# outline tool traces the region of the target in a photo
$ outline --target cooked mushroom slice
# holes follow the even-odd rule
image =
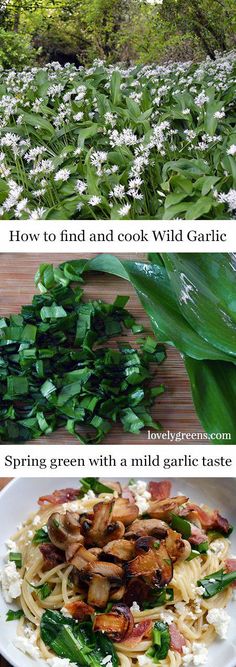
[[[106,535],[104,535],[104,542],[103,540],[104,545],[105,545],[111,541],[120,539],[124,536],[125,532],[125,527],[123,523],[119,521],[114,522],[113,520],[108,526],[107,528]]]
[[[168,524],[158,519],[137,519],[129,526],[128,530],[125,534],[125,539],[136,539],[142,536],[149,535],[157,537],[160,539],[164,539],[167,536]]]
[[[111,591],[110,592],[109,600],[114,601],[118,601],[123,600],[123,598],[125,593],[126,587],[127,586],[123,585],[117,589],[115,589]]]
[[[125,570],[127,578],[140,577],[150,586],[162,587],[168,584],[172,578],[173,572],[172,561],[163,543],[157,541],[152,537],[143,537],[136,541],[137,557],[125,565]]]
[[[134,625],[134,621],[133,616],[128,606],[121,603],[120,604],[114,605],[111,612],[107,614],[101,614],[96,616],[94,622],[93,628],[95,632],[99,631],[107,634],[110,639],[115,642],[120,642],[130,635],[133,629]]]
[[[97,574],[93,576],[90,582],[88,592],[88,604],[102,609],[106,606],[109,599],[110,587],[110,583],[108,579],[103,576]]]
[[[85,620],[85,619],[90,617],[94,614],[94,610],[92,606],[87,605],[83,600],[76,600],[65,605],[66,608],[73,618],[80,621]]]
[[[85,516],[81,522],[82,527],[82,531],[85,537],[86,544],[98,547],[103,545],[104,541],[104,537],[106,534],[107,528],[111,519],[111,515],[114,501],[107,502],[100,502],[94,506],[93,513],[93,517],[92,522],[88,521]]]
[[[102,557],[107,556],[114,558],[121,561],[128,561],[134,558],[135,553],[135,549],[134,542],[123,539],[114,540],[105,545],[102,553]]]
[[[112,481],[111,483],[110,479],[108,483],[107,480],[101,480],[105,485],[112,489],[112,490],[117,492],[118,496],[120,496],[122,492],[122,488],[120,483],[118,482]]]
[[[169,498],[159,501],[151,501],[149,505],[148,515],[152,518],[167,520],[169,519],[171,512],[175,512],[182,505],[188,501],[188,497],[184,496],[178,496],[176,497]]]
[[[139,510],[137,506],[129,501],[127,498],[119,498],[115,500],[112,511],[112,521],[120,521],[126,526],[130,525],[139,515]]]
[[[123,569],[121,566],[114,563],[103,561],[97,561],[94,563],[90,563],[86,570],[85,577],[88,579],[96,575],[100,575],[101,576],[109,579],[110,583],[116,586],[120,586],[123,582]]]
[[[78,547],[72,558],[69,561],[77,570],[81,571],[85,571],[88,567],[89,565],[93,564],[97,561],[97,557],[88,550],[82,545],[78,545]]]
[[[83,542],[83,537],[80,532],[79,515],[76,513],[67,512],[64,514],[60,514],[59,511],[51,514],[49,518],[47,523],[48,533],[50,539],[52,543],[60,549],[65,550],[70,543],[77,542]]]
[[[89,553],[90,553],[96,556],[98,560],[98,557],[99,559],[101,552],[102,554],[102,549],[98,547],[93,547],[88,549]]]
[[[191,546],[188,541],[183,539],[181,535],[177,532],[169,528],[167,537],[165,541],[165,545],[169,555],[174,563],[178,560],[186,560],[191,552]]]

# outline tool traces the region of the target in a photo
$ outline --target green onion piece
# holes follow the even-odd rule
[[[42,543],[49,543],[50,541],[46,528],[39,528],[35,533],[33,537],[32,542],[34,545],[38,545]]]
[[[161,621],[157,621],[154,625],[152,635],[152,645],[146,653],[148,657],[152,658],[155,663],[166,658],[168,654],[170,646],[170,633],[169,628],[167,623]]]
[[[190,522],[183,518],[179,516],[172,513],[171,514],[171,527],[178,532],[181,533],[184,538],[184,539],[188,539],[190,537],[191,533],[191,526]]]
[[[209,599],[222,591],[230,585],[236,580],[236,571],[229,573],[224,573],[223,569],[218,571],[210,574],[205,577],[197,582],[197,586],[201,586],[204,588],[204,592],[201,596],[205,599]]]
[[[22,566],[22,554],[19,552],[10,552],[9,555],[9,561],[15,562],[16,568],[20,569]]]
[[[6,621],[19,620],[24,614],[23,610],[21,609],[15,611],[10,609],[7,613],[6,616]]]

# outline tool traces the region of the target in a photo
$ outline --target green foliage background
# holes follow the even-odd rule
[[[155,4],[151,4],[145,0],[0,0],[0,67],[21,69],[23,66],[57,60],[63,64],[68,61],[77,64],[90,64],[94,58],[104,58],[109,62],[125,61],[143,63],[155,61],[199,59],[207,54],[213,57],[215,50],[224,51],[235,47],[236,5],[235,0],[163,0],[162,4],[157,4],[157,0],[152,0]]]

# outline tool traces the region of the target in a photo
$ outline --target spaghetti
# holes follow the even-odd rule
[[[188,664],[186,656],[191,654],[192,646],[200,643],[206,647],[212,643],[216,636],[215,626],[208,621],[209,610],[225,608],[231,598],[232,586],[227,585],[210,597],[203,597],[204,587],[198,584],[213,573],[227,571],[230,544],[227,535],[227,521],[223,529],[220,515],[208,508],[202,509],[185,499],[178,504],[178,498],[153,498],[151,492],[146,492],[148,506],[147,515],[157,522],[161,533],[161,524],[166,525],[167,537],[159,539],[142,532],[145,519],[139,514],[130,524],[126,521],[122,539],[102,542],[102,523],[100,527],[100,540],[99,547],[91,537],[94,526],[94,509],[97,504],[97,513],[111,502],[115,517],[115,504],[121,499],[125,508],[136,507],[135,485],[122,497],[123,491],[118,486],[109,493],[101,493],[96,496],[93,492],[86,493],[84,497],[64,502],[53,496],[41,506],[39,511],[32,514],[12,538],[15,545],[14,550],[22,554],[22,567],[19,572],[21,579],[21,593],[19,603],[23,613],[17,628],[18,638],[30,636],[39,656],[47,660],[55,654],[41,637],[40,622],[46,610],[61,610],[66,619],[74,615],[78,618],[78,602],[85,602],[85,616],[91,605],[90,580],[78,564],[78,550],[75,555],[75,545],[80,546],[79,553],[85,555],[85,544],[90,558],[94,555],[96,567],[106,564],[107,568],[114,563],[127,574],[126,583],[108,584],[111,610],[98,609],[92,605],[92,611],[100,623],[103,615],[106,623],[109,615],[112,623],[112,610],[127,602],[130,588],[130,573],[135,561],[142,567],[142,559],[148,551],[157,552],[169,544],[169,560],[173,569],[170,581],[156,587],[159,592],[171,589],[171,594],[152,607],[151,602],[155,588],[145,567],[142,576],[136,570],[135,575],[136,590],[145,581],[145,596],[151,595],[149,603],[143,605],[131,599],[129,606],[133,624],[125,636],[116,637],[109,628],[108,634],[113,640],[120,667],[131,667],[154,664],[148,654],[153,644],[152,630],[156,623],[162,622],[169,632],[170,641],[167,654],[161,661],[162,667],[177,667]],[[58,548],[51,540],[53,531],[47,528],[55,516],[54,532],[61,529],[60,520],[68,516],[81,523],[83,537],[78,542],[72,540],[65,550],[63,562],[52,562]],[[134,549],[134,557],[124,563],[117,555],[112,558],[109,545],[119,541],[122,548]],[[169,524],[172,516],[178,517],[180,527],[192,526],[192,544],[190,534],[187,540]],[[51,553],[48,547],[42,551],[42,543],[36,543],[35,535],[42,539],[46,535],[46,544],[53,547]],[[98,583],[103,576],[98,568],[93,576],[93,582]],[[181,557],[174,555],[173,546],[183,549]],[[145,627],[146,620],[147,631],[138,636],[137,628]],[[123,521],[119,519],[109,523],[110,527]],[[40,591],[44,591],[46,586],[47,595],[40,595]],[[204,544],[204,551],[196,550]],[[167,576],[163,566],[162,577]],[[118,505],[122,514],[122,502]],[[158,486],[154,489],[157,497]],[[220,517],[217,524],[216,516]],[[102,626],[94,629],[101,630]]]

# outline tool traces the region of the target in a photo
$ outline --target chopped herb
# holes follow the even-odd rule
[[[46,528],[41,528],[36,531],[32,540],[32,542],[34,545],[38,545],[42,543],[49,543],[50,541]]]
[[[81,282],[81,277],[71,263],[56,269],[43,264],[36,277],[44,293],[33,297],[32,304],[22,307],[20,316],[12,316],[1,321],[0,336],[1,363],[0,378],[0,442],[24,442],[50,434],[63,426],[74,437],[84,443],[101,443],[115,423],[120,423],[125,431],[137,434],[145,427],[160,428],[159,423],[152,420],[150,411],[155,399],[165,388],[161,385],[153,388],[149,385],[152,378],[151,363],[160,364],[165,357],[165,348],[150,337],[136,348],[120,340],[129,328],[133,334],[140,332],[140,327],[126,308],[127,297],[118,296],[112,305],[98,300],[83,301],[83,289],[74,283]],[[106,342],[115,336],[120,338],[115,346],[110,348]]]
[[[24,614],[23,610],[21,609],[15,611],[10,609],[7,613],[6,616],[6,621],[19,620]]]
[[[201,586],[204,588],[204,592],[202,596],[204,599],[208,599],[221,592],[236,580],[236,571],[229,573],[224,573],[223,569],[210,574],[205,577],[197,582],[197,586]]]
[[[167,623],[161,621],[157,621],[154,625],[152,633],[152,645],[146,653],[148,657],[152,658],[155,663],[166,658],[170,647],[170,633],[169,628]]]
[[[45,583],[38,585],[33,585],[31,582],[30,584],[31,588],[33,588],[36,592],[40,599],[43,600],[45,599],[51,594],[52,590],[52,586],[47,583]]]
[[[9,555],[9,561],[15,562],[16,568],[19,569],[22,567],[22,554],[19,552],[10,552]]]
[[[181,533],[184,538],[184,539],[188,539],[190,537],[191,533],[191,526],[190,522],[183,518],[179,516],[172,513],[171,516],[171,527],[178,532]]]
[[[84,495],[90,490],[92,490],[95,494],[99,495],[101,493],[113,493],[114,491],[115,490],[99,481],[99,478],[83,478],[79,481],[81,481],[80,496]]]
[[[154,607],[162,606],[168,602],[172,602],[174,599],[174,592],[172,588],[168,587],[158,591],[152,591],[149,596],[147,601],[145,600],[142,604],[141,606],[142,610],[151,609],[156,608]]]
[[[192,549],[191,553],[190,554],[186,560],[189,561],[190,561],[200,556],[200,552],[195,549]]]

